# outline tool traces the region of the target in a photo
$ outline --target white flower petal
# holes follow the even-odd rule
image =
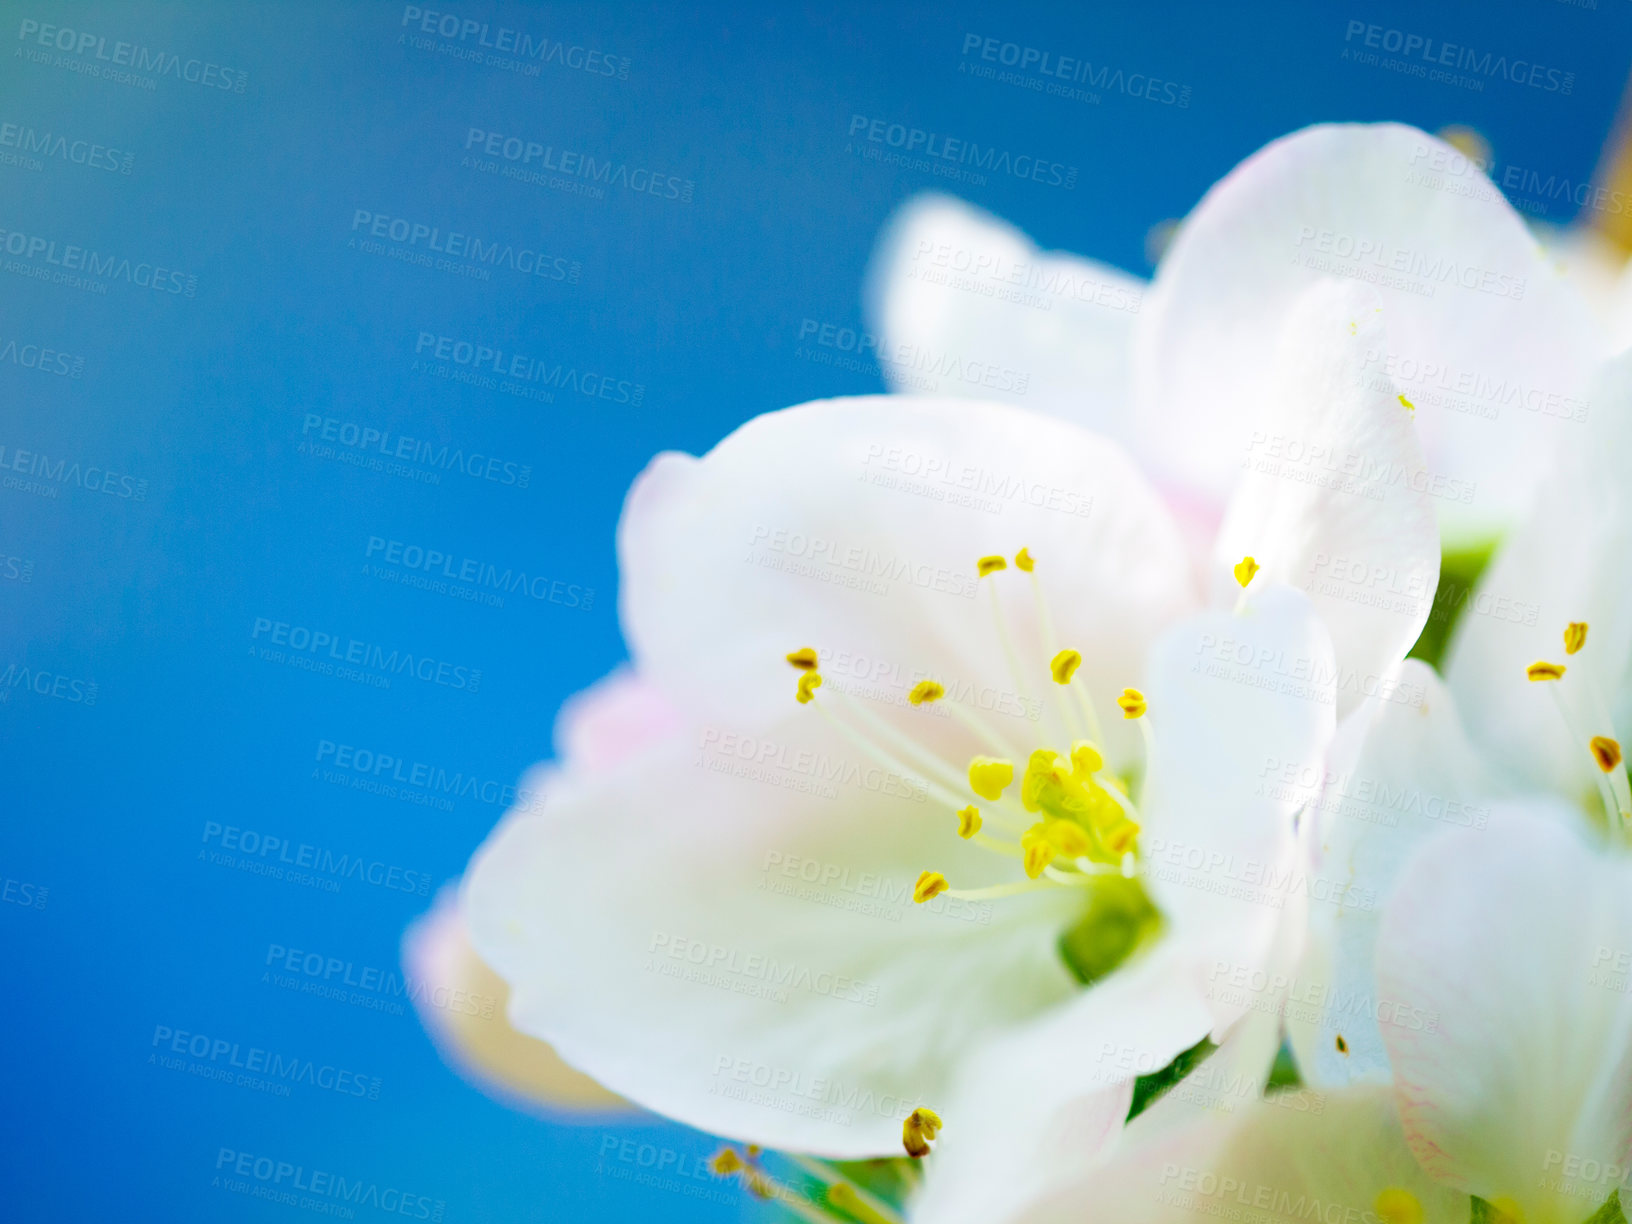
[[[414,987],[413,1000],[421,1020],[447,1061],[494,1098],[510,1106],[541,1111],[555,1121],[604,1120],[610,1115],[635,1113],[630,1104],[564,1063],[548,1044],[512,1029],[505,1014],[509,995],[508,985],[483,962],[471,946],[452,885],[438,893],[432,910],[407,927],[402,940],[402,963]]]
[[[1203,1004],[1203,969],[1180,943],[1165,941],[1056,1011],[986,1046],[965,1068],[942,1116],[946,1128],[930,1162],[925,1187],[913,1202],[914,1218],[944,1224],[988,1224],[1027,1219],[1035,1203],[1074,1178],[1118,1137],[1129,1108],[1135,1078],[1158,1071],[1206,1035],[1212,1015]]]
[[[1380,933],[1376,966],[1381,993],[1419,1009],[1436,1023],[1418,1030],[1385,1025],[1384,1034],[1405,1130],[1417,1157],[1432,1176],[1488,1200],[1513,1199],[1528,1224],[1574,1224],[1598,1207],[1614,1184],[1583,1185],[1569,1176],[1586,1160],[1626,1170],[1632,1150],[1632,1082],[1627,1059],[1632,1040],[1632,997],[1627,992],[1632,955],[1632,865],[1587,847],[1552,801],[1497,808],[1488,829],[1454,832],[1425,846],[1402,877]]]
[[[1030,580],[1011,563],[1022,547],[1030,550],[1062,644],[1083,652],[1082,681],[1106,709],[1157,631],[1195,605],[1182,543],[1168,513],[1124,454],[1116,446],[1068,424],[1007,406],[959,400],[880,396],[821,402],[758,417],[729,436],[703,459],[661,455],[634,486],[620,528],[623,622],[639,669],[682,705],[751,719],[791,708],[795,679],[782,657],[799,646],[817,649],[826,681],[900,696],[925,675],[1024,730],[1054,698]],[[987,584],[1001,597],[1025,674],[1015,681],[994,631]],[[976,560],[987,553],[1011,558],[1009,570],[976,581]]]
[[[1382,1028],[1423,1027],[1429,1019],[1397,999],[1379,995],[1374,969],[1377,930],[1398,877],[1414,851],[1436,834],[1463,827],[1483,830],[1489,823],[1494,786],[1488,767],[1464,733],[1452,698],[1430,668],[1416,660],[1406,660],[1387,697],[1374,696],[1340,725],[1327,768],[1315,777],[1281,769],[1270,782],[1292,793],[1318,779],[1321,790],[1308,815],[1317,832],[1313,871],[1331,884],[1328,897],[1310,907],[1310,936],[1305,956],[1288,991],[1287,1026],[1305,1084],[1331,1088],[1357,1081],[1387,1081],[1390,1075]]]
[[[1269,956],[1275,932],[1288,908],[1297,904],[1313,883],[1299,866],[1293,816],[1313,791],[1288,792],[1265,783],[1276,770],[1318,772],[1335,728],[1332,651],[1328,634],[1303,594],[1281,586],[1250,590],[1239,613],[1208,612],[1176,626],[1155,648],[1147,693],[1156,752],[1141,809],[1146,821],[1141,841],[1149,860],[1148,888],[1173,927],[1172,937],[1199,949],[1226,972],[1257,970]],[[1228,1020],[1252,1003],[1220,997],[1219,1017]]]
[[[555,721],[554,738],[558,758],[570,765],[593,769],[613,767],[634,752],[679,730],[682,721],[680,711],[657,687],[639,676],[631,667],[620,666],[588,688],[571,696],[562,705]]]
[[[514,1027],[551,1043],[566,1060],[630,1100],[704,1130],[785,1149],[843,1157],[898,1154],[904,1116],[919,1105],[942,1107],[956,1061],[986,1038],[1062,1002],[1077,989],[1056,951],[1058,936],[1080,911],[1081,895],[1064,887],[997,901],[911,903],[911,887],[922,869],[935,869],[965,888],[1021,877],[1016,863],[960,841],[952,813],[860,756],[810,709],[742,738],[715,726],[637,755],[612,772],[558,776],[542,813],[510,817],[476,856],[465,880],[463,903],[475,947],[510,984]]]
[[[880,239],[869,273],[869,319],[879,339],[880,364],[892,391],[926,390],[925,379],[943,394],[1007,401],[1063,417],[1120,440],[1131,430],[1129,375],[1133,324],[1143,304],[1144,282],[1119,270],[1063,252],[1042,252],[1015,227],[952,197],[933,194],[916,197],[899,210]]]
[[[1390,377],[1416,405],[1431,473],[1472,493],[1467,504],[1447,497],[1440,508],[1440,528],[1452,537],[1509,521],[1525,506],[1554,439],[1568,424],[1549,414],[1578,401],[1599,342],[1591,318],[1498,191],[1464,193],[1435,173],[1436,163],[1461,156],[1442,142],[1408,126],[1381,124],[1314,126],[1271,143],[1217,183],[1185,221],[1159,269],[1136,336],[1135,374],[1145,437],[1190,478],[1226,488],[1257,424],[1257,404],[1284,315],[1306,288],[1324,275],[1366,281],[1383,296],[1391,347],[1373,355],[1367,371]]]
[[[1367,354],[1387,349],[1389,340],[1379,299],[1370,288],[1324,280],[1301,293],[1286,318],[1274,361],[1259,384],[1262,429],[1255,432],[1214,550],[1220,583],[1234,589],[1231,567],[1250,554],[1263,569],[1256,581],[1281,581],[1307,592],[1331,632],[1338,668],[1355,682],[1339,684],[1339,714],[1346,713],[1406,653],[1427,621],[1438,576],[1440,553],[1431,488],[1411,412],[1401,403],[1389,379],[1366,372]]]
[[[1579,424],[1559,474],[1547,483],[1532,515],[1505,543],[1466,603],[1447,657],[1446,676],[1472,733],[1496,761],[1521,779],[1579,799],[1596,794],[1597,772],[1583,740],[1609,732],[1592,713],[1626,691],[1632,667],[1632,492],[1625,463],[1632,450],[1632,350],[1606,364],[1595,383],[1589,420]],[[1538,659],[1562,663],[1568,669],[1562,682],[1528,682],[1525,669]],[[1576,655],[1565,655],[1562,635],[1567,624],[1579,621],[1589,624],[1586,646]],[[1632,732],[1631,710],[1605,710],[1616,715],[1620,734]],[[1573,734],[1557,704],[1562,699],[1579,734]]]
[[[1026,1224],[1073,1224],[1086,1218],[1137,1224],[1228,1219],[1276,1221],[1379,1221],[1379,1196],[1390,1191],[1413,1196],[1424,1224],[1466,1224],[1470,1208],[1467,1196],[1433,1184],[1418,1167],[1404,1143],[1392,1104],[1385,1091],[1370,1087],[1331,1097],[1311,1092],[1281,1093],[1241,1109],[1235,1116],[1206,1117],[1174,1131],[1158,1131],[1148,1140],[1142,1124],[1164,1106],[1160,1104],[1123,1133],[1125,1142],[1101,1166],[1026,1218]]]

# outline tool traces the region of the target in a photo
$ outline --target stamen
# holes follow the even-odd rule
[[[1080,652],[1070,649],[1063,649],[1056,654],[1050,664],[1050,672],[1056,684],[1067,685],[1081,664],[1082,658]]]
[[[996,584],[992,584],[989,588],[991,596],[991,603],[995,628],[1004,657],[1010,671],[1016,698],[1023,700],[1026,693],[1026,688],[1016,653],[1008,630]]]
[[[969,786],[979,797],[996,802],[1002,797],[1003,790],[1013,781],[1014,769],[1012,762],[1006,760],[977,756],[971,761],[968,771]]]
[[[1561,680],[1566,670],[1565,665],[1542,661],[1537,661],[1528,666],[1526,673],[1529,680],[1534,682]]]
[[[718,1176],[727,1177],[739,1172],[746,1167],[735,1148],[724,1147],[712,1157],[709,1163],[710,1170]]]
[[[1055,819],[1047,822],[1043,825],[1043,835],[1057,856],[1072,859],[1085,856],[1093,846],[1093,842],[1085,828],[1073,821]]]
[[[1600,770],[1607,775],[1620,766],[1622,759],[1621,747],[1615,739],[1603,736],[1594,736],[1589,742],[1589,748]]]
[[[1020,755],[1014,744],[1004,735],[988,724],[974,711],[957,701],[951,701],[944,708],[974,734],[985,742],[987,747],[994,751],[1016,755]]]
[[[1028,549],[1023,547],[1015,556],[1014,560],[1015,566],[1024,572],[1031,573],[1034,569],[1035,562]]]
[[[997,840],[983,833],[976,833],[970,838],[971,844],[1006,857],[1019,859],[1023,857],[1023,853],[1017,844]]]
[[[911,767],[853,728],[826,707],[826,701],[813,703],[819,714],[850,742],[881,765],[905,777],[911,777],[923,782],[928,794],[939,802],[954,806],[964,801],[963,796],[953,789],[929,776],[919,778]],[[953,779],[957,779],[957,774],[931,754],[899,736],[881,720],[875,720],[875,728],[888,732],[888,737],[902,744],[910,754],[923,758]],[[846,708],[870,720],[873,716],[857,704],[847,704]],[[961,787],[961,778],[951,784]]]
[[[1028,878],[1035,881],[1055,857],[1055,850],[1043,832],[1043,827],[1040,823],[1033,826],[1022,835],[1021,844],[1023,852],[1023,868]]]
[[[1233,574],[1240,587],[1244,589],[1247,587],[1261,567],[1252,556],[1246,556],[1233,567]]]
[[[797,683],[796,700],[801,704],[808,704],[814,699],[814,690],[824,684],[821,675],[815,671],[806,671],[801,674]]]
[[[786,655],[786,661],[794,667],[802,671],[814,671],[818,666],[818,656],[816,651],[809,647],[802,647]]]
[[[970,839],[980,832],[983,822],[979,810],[973,805],[968,805],[957,812],[959,822],[958,827],[958,836],[966,840]]]
[[[863,1224],[902,1224],[901,1217],[887,1204],[851,1181],[822,1161],[790,1152],[786,1157],[800,1168],[826,1186],[827,1201]]]
[[[984,577],[1007,568],[1007,559],[1000,555],[988,555],[977,559],[977,573],[978,577]]]
[[[922,904],[949,890],[949,884],[945,876],[940,873],[926,870],[921,873],[914,886],[913,899],[915,903]]]
[[[934,1140],[943,1124],[939,1116],[934,1111],[920,1106],[908,1116],[903,1125],[903,1140],[906,1152],[916,1160],[930,1153],[930,1142]]]
[[[1131,720],[1138,719],[1146,713],[1148,706],[1147,699],[1139,690],[1129,687],[1124,689],[1122,693],[1117,699],[1116,703],[1123,712],[1125,720]]]
[[[1073,743],[1071,750],[1071,759],[1074,771],[1086,777],[1096,774],[1104,767],[1104,758],[1096,745],[1087,740],[1079,740]]]
[[[1379,1192],[1374,1201],[1375,1213],[1384,1224],[1421,1224],[1425,1218],[1424,1210],[1418,1198],[1408,1190],[1398,1187],[1389,1187]]]
[[[1597,781],[1606,816],[1610,816],[1611,832],[1623,841],[1632,825],[1632,793],[1625,771],[1617,768],[1620,752],[1618,742],[1603,736],[1587,736],[1581,733],[1564,699],[1561,685],[1550,689],[1559,715],[1570,735],[1578,742],[1587,741],[1590,754],[1599,768]],[[1616,761],[1606,768],[1603,763],[1612,744]],[[1598,740],[1606,740],[1605,756],[1600,756]],[[1608,726],[1607,716],[1599,712],[1594,718],[1602,718]],[[1588,689],[1589,696],[1596,696],[1589,682]],[[1611,813],[1618,814],[1619,820],[1612,818]]]
[[[1572,622],[1567,625],[1563,635],[1566,654],[1573,655],[1579,652],[1585,644],[1589,627],[1586,622]]]
[[[1404,394],[1399,394],[1397,397],[1402,406],[1414,414],[1415,410],[1415,406],[1413,402],[1408,399]]]
[[[1000,899],[1012,896],[1059,886],[1050,880],[1036,880],[1026,879],[974,889],[948,889],[944,894],[950,898],[967,901]]]
[[[926,679],[918,682],[908,694],[909,703],[915,707],[928,703],[932,703],[945,696],[945,690],[942,685],[931,679]]]

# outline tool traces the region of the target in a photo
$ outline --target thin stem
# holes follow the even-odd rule
[[[812,702],[821,716],[825,719],[849,741],[880,764],[907,777],[914,777],[909,767],[860,734],[827,708],[819,698]],[[940,801],[954,808],[962,805],[963,801],[960,797],[932,779],[922,778],[926,790]]]
[[[848,1195],[853,1196],[854,1204],[845,1204],[843,1208],[865,1224],[904,1224],[903,1218],[886,1203],[822,1162],[803,1156],[793,1155],[789,1158],[802,1169],[828,1186],[842,1185],[848,1188]]]
[[[1051,887],[1059,887],[1057,883],[1028,879],[976,889],[944,889],[944,895],[963,900],[978,900],[997,899]]]

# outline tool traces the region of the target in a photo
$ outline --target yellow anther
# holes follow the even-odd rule
[[[762,1154],[763,1150],[762,1146],[757,1144],[748,1144],[745,1149],[747,1156],[750,1161],[756,1161]]]
[[[1052,861],[1057,852],[1048,838],[1043,824],[1039,822],[1022,834],[1020,843],[1023,851],[1023,868],[1027,876],[1032,879],[1037,879]]]
[[[909,703],[915,707],[928,703],[932,703],[945,696],[945,689],[941,684],[931,679],[927,679],[917,682],[908,694]]]
[[[1082,661],[1080,652],[1070,649],[1063,649],[1055,655],[1050,664],[1050,671],[1055,682],[1062,685],[1069,684]]]
[[[1346,1056],[1349,1052],[1349,1047],[1345,1038],[1340,1034],[1336,1034],[1334,1043],[1336,1051],[1341,1054]]]
[[[1530,665],[1526,670],[1527,678],[1533,682],[1558,680],[1564,675],[1566,670],[1565,665],[1542,661],[1538,661]]]
[[[1146,713],[1148,706],[1145,696],[1139,690],[1132,688],[1125,688],[1120,696],[1116,699],[1116,703],[1123,712],[1124,718],[1129,720],[1138,719]]]
[[[1072,859],[1086,856],[1092,847],[1092,842],[1086,830],[1081,826],[1070,820],[1051,820],[1044,825],[1044,835],[1059,855]]]
[[[1071,759],[1074,771],[1081,779],[1085,780],[1095,774],[1105,766],[1102,754],[1094,744],[1085,740],[1078,740],[1073,743],[1071,750]]]
[[[977,559],[977,573],[979,577],[984,577],[992,573],[1006,569],[1008,564],[1006,558],[1000,555],[988,555]]]
[[[932,899],[949,888],[949,884],[945,876],[938,872],[924,871],[919,876],[914,886],[913,895],[914,902],[921,904]]]
[[[1118,857],[1133,849],[1136,843],[1141,827],[1138,823],[1121,815],[1119,808],[1112,820],[1099,829],[1100,839],[1107,851]]]
[[[785,656],[787,662],[794,667],[802,671],[814,671],[818,666],[818,656],[816,651],[809,647],[802,647],[790,653]]]
[[[1585,622],[1570,622],[1564,632],[1564,643],[1567,654],[1572,655],[1579,652],[1585,644],[1589,625]]]
[[[1421,1224],[1425,1217],[1424,1209],[1416,1196],[1409,1191],[1399,1187],[1389,1187],[1379,1192],[1374,1201],[1375,1213],[1384,1224]]]
[[[1622,752],[1618,741],[1612,738],[1603,736],[1594,736],[1589,743],[1589,748],[1602,773],[1610,773],[1620,765],[1622,760]]]
[[[1033,572],[1035,561],[1027,548],[1023,548],[1015,555],[1014,562],[1017,568],[1024,572]]]
[[[712,1157],[709,1163],[710,1169],[715,1175],[723,1177],[730,1176],[742,1170],[745,1165],[735,1148],[724,1147]]]
[[[973,805],[968,805],[957,812],[958,820],[958,833],[961,838],[966,839],[973,837],[982,827],[983,822],[979,810]]]
[[[912,1112],[903,1123],[903,1143],[908,1155],[917,1159],[929,1154],[931,1141],[935,1139],[942,1126],[941,1119],[934,1111],[921,1107]]]
[[[1233,567],[1233,574],[1240,587],[1246,588],[1261,568],[1253,556],[1247,555]]]
[[[976,795],[989,801],[996,801],[1001,798],[1003,791],[1013,780],[1015,766],[1007,760],[978,756],[971,761],[968,770],[969,785]]]
[[[1057,753],[1047,749],[1036,749],[1031,753],[1022,779],[1021,792],[1021,802],[1026,811],[1035,812],[1040,809],[1039,798],[1043,786],[1054,778],[1059,757]]]
[[[808,671],[801,675],[797,683],[796,699],[801,704],[806,704],[813,700],[815,689],[820,688],[823,682],[821,675],[815,671]]]
[[[1399,394],[1397,397],[1401,405],[1414,414],[1415,406],[1404,394]]]

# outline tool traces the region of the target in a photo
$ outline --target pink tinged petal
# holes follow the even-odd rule
[[[1607,734],[1593,713],[1625,692],[1632,667],[1632,498],[1624,463],[1632,444],[1632,354],[1631,350],[1603,366],[1593,387],[1591,417],[1576,427],[1558,473],[1546,482],[1533,514],[1506,540],[1473,592],[1459,592],[1462,613],[1447,657],[1446,676],[1473,734],[1499,766],[1523,781],[1595,803],[1598,775],[1583,742],[1593,734]],[[1531,683],[1524,670],[1538,659],[1566,664],[1566,677],[1558,683]],[[1589,624],[1586,644],[1577,655],[1564,654],[1563,631],[1571,621]],[[1631,711],[1605,709],[1621,735],[1632,733]],[[1559,699],[1570,712],[1575,732],[1558,710]]]
[[[554,726],[557,755],[564,764],[593,770],[613,767],[640,749],[679,730],[682,716],[673,703],[655,686],[639,677],[630,667],[620,666],[595,684],[569,698],[562,706]]]
[[[1568,809],[1540,800],[1497,808],[1488,829],[1455,832],[1425,846],[1402,877],[1378,938],[1377,971],[1380,992],[1414,1007],[1429,1021],[1419,1029],[1388,1024],[1383,1031],[1408,1141],[1430,1175],[1493,1202],[1506,1196],[1522,1207],[1527,1224],[1578,1221],[1596,1209],[1613,1187],[1579,1176],[1585,1161],[1599,1174],[1610,1164],[1624,1171],[1632,1154],[1632,996],[1626,992],[1632,963],[1632,865],[1588,847],[1571,827]]]
[[[509,1019],[517,1029],[548,1042],[572,1065],[634,1102],[702,1130],[773,1147],[845,1158],[898,1154],[904,1116],[920,1105],[942,1110],[958,1063],[984,1041],[1060,1005],[1077,990],[1057,951],[1058,934],[1077,917],[1080,895],[1064,888],[991,902],[910,900],[914,879],[930,865],[967,888],[1019,877],[1012,863],[959,839],[954,818],[905,778],[890,778],[817,719],[800,718],[791,700],[787,719],[742,732],[705,728],[632,757],[616,770],[559,776],[542,812],[511,815],[472,861],[461,900],[474,944],[512,989]]]
[[[1559,405],[1580,405],[1588,372],[1601,347],[1585,308],[1493,186],[1479,195],[1460,193],[1434,177],[1436,164],[1460,156],[1439,140],[1407,126],[1317,125],[1271,143],[1215,185],[1186,220],[1159,270],[1136,336],[1135,377],[1147,445],[1191,479],[1227,489],[1260,423],[1260,392],[1287,312],[1305,290],[1324,277],[1366,282],[1379,292],[1388,326],[1388,348],[1367,354],[1366,375],[1393,381],[1416,405],[1430,471],[1440,489],[1440,527],[1450,538],[1489,530],[1516,517],[1527,503],[1554,445],[1571,426]]]
[[[1399,876],[1417,848],[1434,836],[1457,828],[1485,829],[1490,820],[1494,781],[1488,765],[1467,738],[1451,696],[1428,666],[1408,659],[1386,696],[1372,696],[1340,725],[1328,765],[1316,776],[1278,769],[1271,784],[1289,792],[1314,780],[1321,788],[1308,813],[1314,835],[1313,873],[1332,882],[1327,898],[1310,906],[1310,942],[1289,990],[1287,1025],[1304,1082],[1323,1088],[1359,1081],[1388,1081],[1390,1072],[1382,1030],[1391,1026],[1422,1028],[1429,1019],[1409,1005],[1380,993],[1374,971],[1377,931]]]
[[[1244,556],[1253,556],[1263,568],[1256,581],[1281,581],[1307,592],[1331,632],[1339,671],[1339,714],[1352,709],[1406,653],[1428,619],[1438,578],[1440,551],[1431,488],[1413,418],[1387,378],[1367,374],[1368,355],[1388,350],[1389,337],[1376,293],[1366,287],[1323,280],[1303,292],[1285,316],[1274,361],[1259,379],[1260,420],[1213,552],[1221,586],[1232,600],[1239,590],[1228,571]]]
[[[1133,326],[1142,306],[1145,282],[1116,269],[1066,253],[1040,251],[1023,233],[995,217],[951,197],[923,194],[900,208],[879,240],[868,276],[869,322],[877,336],[879,364],[892,391],[936,390],[941,394],[1014,403],[1066,419],[1121,440],[1131,425],[1129,371]]]
[[[510,989],[481,959],[472,947],[451,886],[438,893],[432,909],[404,930],[401,959],[421,1022],[434,1039],[445,1060],[491,1096],[512,1107],[541,1111],[555,1120],[598,1119],[635,1112],[630,1104],[566,1064],[547,1044],[513,1029],[505,1016]]]

